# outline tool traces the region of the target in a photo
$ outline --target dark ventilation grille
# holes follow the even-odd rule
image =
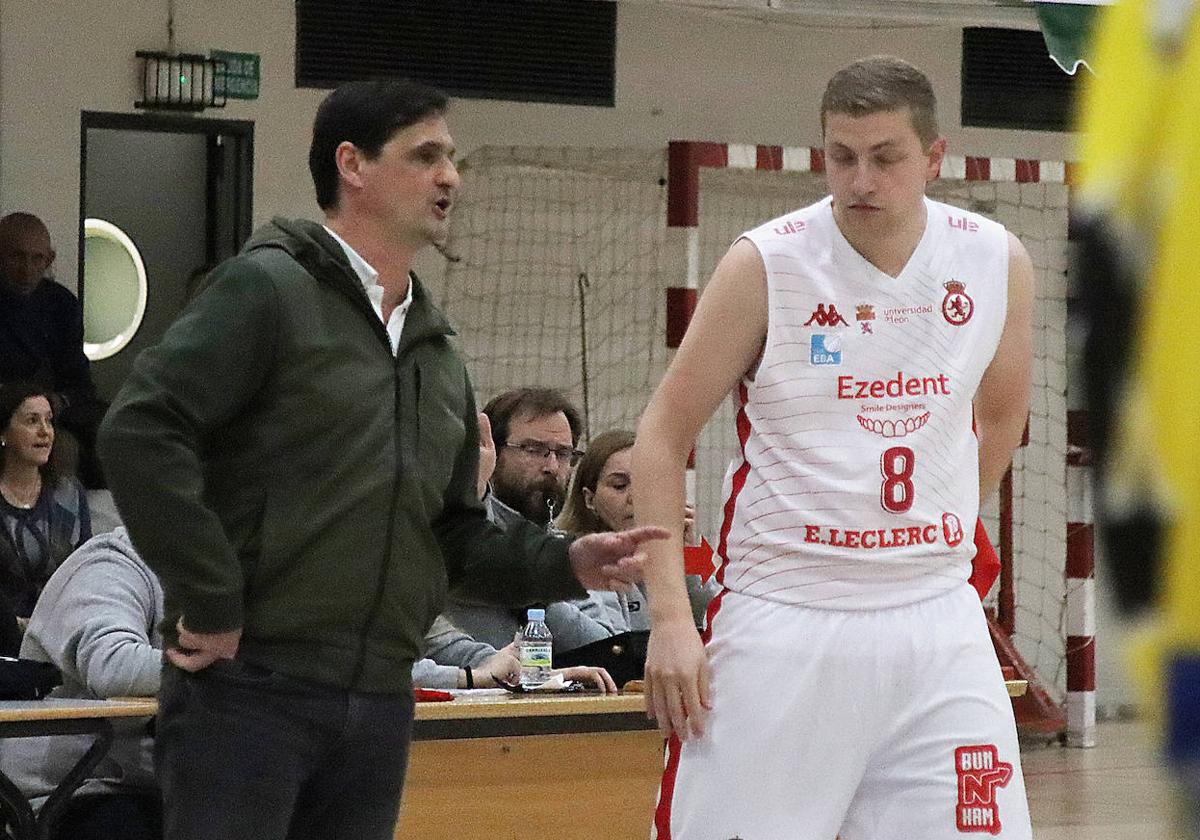
[[[965,28],[963,32],[961,118],[962,125],[1014,129],[1066,131],[1070,129],[1075,91],[1075,77],[1066,74],[1050,59],[1041,32],[1035,31],[989,28]]]
[[[616,3],[603,0],[554,0],[550,2],[516,2],[512,0],[438,0],[429,3],[407,0],[296,0],[296,87],[330,88],[351,80],[404,76],[430,84],[458,97],[605,106],[614,106]]]

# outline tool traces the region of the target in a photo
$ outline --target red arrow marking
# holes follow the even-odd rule
[[[684,568],[685,574],[692,574],[699,575],[704,582],[714,573],[715,569],[713,562],[713,549],[706,539],[702,538],[700,546],[684,546]]]

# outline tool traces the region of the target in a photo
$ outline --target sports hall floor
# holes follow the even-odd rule
[[[1090,750],[1036,745],[1027,741],[1023,744],[1022,761],[1036,840],[1176,840],[1178,835],[1172,833],[1172,808],[1167,774],[1159,766],[1149,725],[1130,722],[1110,722],[1099,725],[1097,746]]]

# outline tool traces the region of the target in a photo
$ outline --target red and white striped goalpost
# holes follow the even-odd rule
[[[1041,688],[1032,669],[1025,665],[1011,639],[1015,631],[1012,470],[1001,487],[999,548],[1002,565],[997,618],[990,617],[997,653],[1006,669],[1030,681],[1030,691],[1014,703],[1019,724],[1043,731],[1066,731],[1067,743],[1078,746],[1095,745],[1095,617],[1091,502],[1087,454],[1069,429],[1067,478],[1070,507],[1067,526],[1066,589],[1066,668],[1067,690],[1065,710]],[[678,348],[696,305],[701,273],[699,227],[700,169],[707,168],[819,173],[824,171],[823,149],[694,141],[673,141],[668,144],[667,227],[681,230],[685,236],[686,268],[684,285],[666,290],[666,347]],[[1061,162],[1008,158],[948,155],[942,164],[942,177],[967,181],[1072,184],[1075,167]],[[687,498],[696,499],[695,450],[688,462]]]
[[[1094,541],[1091,454],[1087,447],[1085,411],[1068,412],[1068,436],[1067,473],[1068,505],[1066,583],[1067,685],[1066,708],[1068,744],[1092,748],[1096,743],[1095,645],[1095,612]]]

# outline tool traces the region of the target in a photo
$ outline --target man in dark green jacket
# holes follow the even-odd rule
[[[165,836],[171,840],[390,839],[398,810],[412,720],[411,666],[449,586],[511,604],[581,596],[586,588],[624,586],[640,574],[639,542],[667,535],[657,528],[568,543],[530,526],[501,531],[490,526],[476,496],[478,430],[471,383],[449,337],[454,333],[409,269],[417,250],[444,239],[458,180],[443,94],[410,82],[374,82],[348,84],[327,96],[315,119],[309,163],[326,224],[275,219],[214,273],[210,286],[153,347],[140,356],[103,425],[100,444],[112,491],[136,546],[165,586],[167,655],[157,732],[158,769],[165,800]]]

